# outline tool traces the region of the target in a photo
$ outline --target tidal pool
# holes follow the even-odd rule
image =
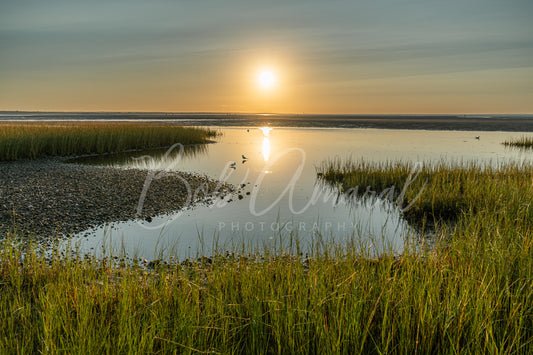
[[[317,179],[316,168],[329,159],[350,159],[376,162],[397,161],[426,163],[444,161],[457,164],[475,161],[480,164],[499,164],[509,162],[529,162],[531,152],[508,149],[500,143],[508,138],[518,136],[522,133],[494,132],[399,130],[376,129],[214,127],[222,133],[216,144],[186,147],[175,146],[171,151],[165,150],[86,158],[78,163],[145,169],[190,172],[229,182],[240,188],[239,192],[222,200],[216,200],[175,213],[154,218],[150,221],[119,221],[76,236],[68,242],[83,252],[99,254],[104,249],[150,260],[174,256],[180,258],[208,255],[227,250],[246,251],[252,248],[296,248],[296,243],[304,253],[312,248],[324,248],[327,244],[352,245],[367,250],[370,255],[378,255],[384,251],[401,253],[405,245],[417,238],[417,233],[402,218],[398,207],[393,201],[360,199],[347,201],[339,197],[336,188],[327,186]]]

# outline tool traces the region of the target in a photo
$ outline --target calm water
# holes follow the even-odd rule
[[[237,248],[243,245],[250,247],[288,246],[297,238],[303,250],[329,241],[341,244],[353,243],[376,254],[388,249],[400,254],[406,242],[416,237],[416,233],[403,221],[395,204],[386,201],[376,202],[358,200],[349,202],[337,199],[336,190],[319,183],[315,169],[328,159],[337,158],[363,159],[367,161],[398,161],[429,162],[433,161],[466,162],[474,160],[486,164],[497,164],[510,161],[529,161],[531,153],[507,149],[499,143],[508,138],[522,134],[505,132],[428,131],[372,129],[284,128],[262,129],[252,127],[219,128],[223,134],[218,143],[187,148],[182,155],[177,148],[165,158],[161,152],[142,153],[151,157],[138,158],[141,154],[103,157],[87,162],[113,166],[171,170],[192,172],[228,182],[243,187],[239,193],[243,197],[240,201],[237,194],[207,205],[196,206],[175,214],[154,218],[150,223],[133,221],[116,223],[96,230],[89,236],[81,236],[72,240],[85,252],[97,252],[104,245],[117,251],[122,250],[130,255],[151,259],[172,254],[181,257],[212,254],[214,247],[220,250]]]

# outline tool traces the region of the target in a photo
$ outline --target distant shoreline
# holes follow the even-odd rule
[[[241,126],[259,127],[263,126],[282,127],[348,128],[398,129],[417,130],[491,131],[526,132],[533,132],[533,115],[421,115],[326,115],[242,114],[199,113],[76,113],[60,112],[56,113],[48,112],[5,112],[0,112],[0,121],[99,121],[103,120],[118,121],[152,121],[173,123],[183,125],[206,126],[220,126],[224,127]]]

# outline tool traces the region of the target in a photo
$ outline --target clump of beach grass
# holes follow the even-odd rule
[[[509,147],[520,148],[530,149],[533,148],[533,137],[523,136],[522,137],[514,138],[510,138],[503,142],[502,144]]]
[[[433,224],[437,222],[450,223],[469,223],[476,216],[483,218],[494,215],[507,217],[498,222],[507,226],[516,225],[516,221],[509,217],[518,218],[522,227],[529,229],[533,220],[533,210],[530,205],[533,198],[533,170],[530,165],[514,163],[499,165],[482,165],[474,162],[458,163],[415,163],[390,162],[378,163],[336,159],[326,162],[317,170],[321,179],[331,184],[340,186],[341,190],[345,192],[355,191],[361,194],[368,188],[383,196],[391,197],[404,209],[403,214],[409,222],[419,225],[429,222]]]
[[[154,123],[126,122],[25,122],[16,123],[3,122],[0,126],[0,161],[10,161],[27,158],[31,159],[54,156],[72,156],[90,154],[115,153],[130,150],[150,149],[170,146],[176,143],[189,144],[208,143],[210,139],[217,135],[216,131],[205,128],[179,126],[170,124]]]

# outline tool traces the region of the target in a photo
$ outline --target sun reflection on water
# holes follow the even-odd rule
[[[272,128],[268,127],[263,127],[259,129],[262,130],[264,137],[263,139],[262,152],[264,159],[265,163],[269,160],[271,149],[269,135]]]
[[[260,128],[259,128],[263,133],[265,137],[269,137],[270,131],[273,129],[269,127],[262,127]]]
[[[266,162],[269,160],[271,147],[270,145],[270,141],[269,137],[264,137],[263,140],[262,152],[264,159],[265,163]]]

